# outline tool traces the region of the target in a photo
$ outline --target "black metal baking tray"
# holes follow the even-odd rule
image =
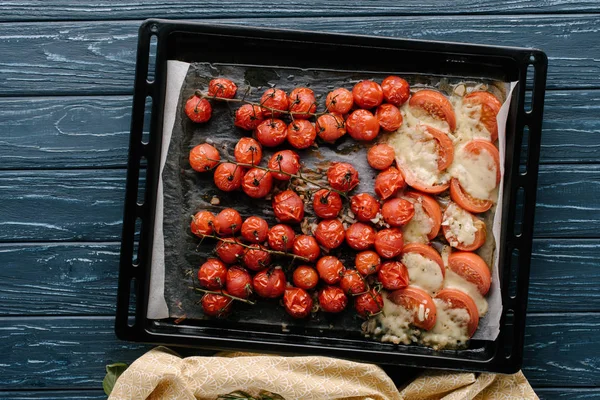
[[[132,341],[179,346],[301,354],[316,354],[390,365],[511,373],[519,370],[523,356],[523,346],[542,120],[547,64],[546,55],[540,50],[399,39],[213,25],[162,20],[148,20],[140,27],[137,59],[120,265],[116,323],[116,332],[119,338]],[[519,82],[513,94],[507,125],[501,244],[499,249],[503,311],[500,334],[495,341],[471,341],[468,349],[456,351],[439,351],[419,346],[399,346],[349,337],[334,337],[327,333],[279,332],[256,325],[241,325],[233,323],[178,323],[171,318],[158,321],[146,319],[149,292],[154,220],[161,148],[167,60],[245,65],[380,72],[409,73],[483,78]],[[153,36],[158,40],[155,64],[150,66],[150,43]],[[144,123],[150,122],[148,141],[143,137]],[[146,160],[146,180],[139,180],[143,168],[142,159]],[[146,99],[152,98],[151,112],[146,116]],[[149,80],[148,70],[154,70],[154,77]],[[354,55],[350,63],[347,56],[350,52]],[[138,201],[142,192],[144,201]]]

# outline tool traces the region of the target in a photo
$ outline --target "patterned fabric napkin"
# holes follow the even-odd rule
[[[256,396],[261,390],[277,394],[286,400],[346,399],[351,400],[365,399],[380,400],[402,399],[406,400],[521,399],[538,399],[522,373],[507,375],[460,373],[437,371],[426,372],[402,389],[397,389],[391,379],[378,366],[331,358],[314,356],[302,357],[288,357],[242,353],[222,353],[212,357],[189,357],[183,359],[165,347],[159,347],[150,351],[134,362],[118,379],[108,400],[143,399],[153,400],[164,399],[215,400],[220,396],[240,390]]]

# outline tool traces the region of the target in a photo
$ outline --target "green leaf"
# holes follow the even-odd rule
[[[115,363],[106,366],[106,375],[103,380],[102,385],[105,393],[108,397],[113,389],[116,382],[118,378],[128,367],[128,365],[124,363]]]

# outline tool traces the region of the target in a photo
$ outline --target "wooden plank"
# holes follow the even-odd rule
[[[493,1],[467,1],[459,3],[448,1],[415,1],[399,2],[391,1],[369,2],[333,0],[326,3],[315,1],[287,1],[267,0],[257,5],[237,0],[208,1],[198,8],[190,7],[186,4],[172,0],[127,1],[113,2],[109,4],[95,2],[88,0],[75,2],[68,0],[56,0],[45,2],[42,8],[35,0],[22,0],[5,5],[0,11],[0,21],[27,21],[64,20],[67,9],[69,20],[107,20],[152,18],[159,16],[166,18],[219,18],[266,17],[270,16],[283,17],[295,16],[300,17],[346,16],[365,15],[394,15],[401,14],[416,15],[439,14],[442,9],[447,14],[505,14],[583,12],[600,12],[599,4],[590,0],[573,1],[569,0],[556,0],[540,3],[533,0],[523,0],[501,5]]]
[[[586,44],[595,41],[600,25],[600,19],[594,14],[580,15],[501,16],[487,17],[480,16],[398,17],[308,18],[208,19],[203,22],[212,22],[372,35],[466,42],[476,41],[483,44],[538,47],[547,50],[550,60],[549,88],[598,88],[597,76],[600,71],[600,50]],[[0,61],[0,95],[20,95],[67,94],[120,94],[131,93],[139,21],[121,22],[63,22],[48,24],[18,23],[0,25],[0,53],[4,55]]]
[[[49,390],[27,391],[0,391],[0,399],[21,400],[101,400],[106,400],[107,396],[102,389],[97,390],[89,389],[82,390],[78,390],[70,391],[72,390],[57,391]]]
[[[541,400],[565,399],[576,400],[585,400],[600,399],[600,389],[596,388],[533,388]]]

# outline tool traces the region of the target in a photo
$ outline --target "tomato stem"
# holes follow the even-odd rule
[[[231,295],[223,291],[213,291],[199,288],[190,286],[189,288],[203,293],[208,294],[222,295],[231,299],[239,301],[252,305],[256,304],[256,302]]]
[[[254,245],[248,245],[239,241],[233,241],[227,238],[222,238],[218,236],[214,235],[205,235],[202,235],[202,240],[205,238],[211,238],[225,243],[232,244],[236,244],[248,249],[257,250],[263,251],[271,254],[289,257],[300,260],[306,262],[310,261],[308,258],[290,253],[269,249],[261,247],[259,248]]]

